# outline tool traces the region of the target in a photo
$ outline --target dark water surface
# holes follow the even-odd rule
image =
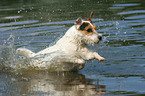
[[[124,95],[133,96],[145,96],[145,29],[145,0],[60,0],[1,0],[0,3],[0,70],[0,96],[17,96],[21,95],[36,96],[103,96],[126,96]],[[52,73],[47,71],[29,70],[16,70],[20,65],[21,69],[26,64],[17,65],[18,61],[15,54],[15,49],[21,47],[25,47],[37,52],[55,43],[60,37],[64,35],[68,28],[72,26],[75,20],[79,17],[86,19],[92,10],[94,11],[92,22],[98,26],[97,31],[103,35],[103,40],[98,47],[93,47],[99,54],[106,58],[106,61],[102,63],[98,62],[97,60],[87,61],[86,65],[84,69],[77,72],[57,72]],[[23,60],[23,57],[18,57]]]

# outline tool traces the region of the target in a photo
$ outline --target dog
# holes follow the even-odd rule
[[[69,29],[68,30],[63,37],[56,42],[56,44],[41,51],[37,53],[35,53],[25,48],[18,48],[16,51],[17,54],[22,55],[27,58],[30,60],[28,60],[30,64],[29,66],[37,67],[41,69],[47,69],[51,71],[69,71],[79,69],[83,69],[85,64],[85,60],[97,59],[100,61],[104,61],[105,59],[96,52],[91,51],[88,47],[88,44],[92,44],[94,47],[95,43],[97,45],[101,40],[102,42],[102,35],[97,32],[96,29],[96,25],[93,24],[91,20],[91,17],[93,13],[92,11],[90,15],[86,20],[84,20],[80,17],[76,20],[75,21],[73,26]]]

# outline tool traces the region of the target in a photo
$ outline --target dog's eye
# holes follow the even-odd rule
[[[92,29],[89,28],[87,31],[88,32],[93,32]]]
[[[80,30],[85,30],[85,28],[90,24],[86,23],[84,23],[80,26]]]

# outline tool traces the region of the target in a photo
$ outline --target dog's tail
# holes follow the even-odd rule
[[[28,58],[33,57],[36,55],[35,53],[25,48],[18,48],[16,51],[16,53],[23,56]]]

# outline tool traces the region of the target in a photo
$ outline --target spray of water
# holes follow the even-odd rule
[[[14,42],[14,38],[13,34],[11,34],[8,39],[4,41],[3,45],[0,46],[0,67],[1,65],[0,70],[7,70],[12,69],[16,66],[15,65],[16,60],[15,55],[16,57],[15,53]]]

